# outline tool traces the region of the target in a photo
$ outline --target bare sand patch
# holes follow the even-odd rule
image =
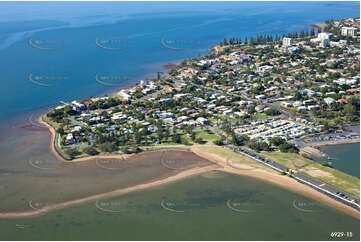
[[[221,170],[225,172],[257,178],[290,190],[315,199],[326,204],[343,211],[348,214],[356,218],[360,219],[360,213],[356,210],[321,193],[287,176],[268,171],[262,168],[256,169],[235,169],[227,166],[227,159],[219,155],[206,152],[196,147],[192,147],[190,151],[201,157],[217,164],[223,168],[217,168],[213,166],[208,166],[187,170],[170,177],[160,180],[123,189],[119,189],[114,191],[91,196],[85,198],[74,200],[45,207],[43,209],[34,211],[7,213],[0,213],[0,218],[14,218],[38,215],[48,211],[73,205],[101,198],[120,195],[139,190],[147,189],[152,187],[181,179],[188,176],[216,170]],[[55,156],[60,160],[65,161],[64,158],[59,155],[54,146],[55,136],[55,130],[40,117],[38,122],[48,127],[51,134],[51,138],[50,149]],[[114,156],[100,156],[97,158],[119,158],[123,159],[124,155]],[[86,158],[75,159],[72,162],[94,159],[94,157],[84,157]],[[252,167],[242,163],[242,167]]]

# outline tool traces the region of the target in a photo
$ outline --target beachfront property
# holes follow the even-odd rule
[[[56,129],[57,135],[54,143],[58,151],[64,158],[69,160],[87,156],[128,154],[171,147],[183,148],[198,147],[214,149],[219,148],[246,156],[279,173],[287,175],[320,191],[320,190],[354,208],[359,208],[359,199],[343,191],[342,182],[335,184],[336,189],[317,180],[313,173],[294,173],[298,168],[288,162],[290,157],[304,161],[304,144],[308,138],[342,131],[345,126],[359,122],[359,94],[360,88],[359,65],[359,38],[354,38],[340,34],[345,20],[341,20],[336,26],[330,21],[330,27],[320,33],[313,32],[294,33],[281,37],[264,36],[239,43],[222,42],[217,48],[217,52],[184,61],[158,79],[141,80],[139,84],[119,91],[114,95],[62,103],[43,118]],[[323,165],[309,161],[307,165],[316,166],[322,171]],[[276,155],[275,161],[271,161],[264,157]]]
[[[64,150],[78,149],[80,153],[85,152],[84,147],[91,147],[98,152],[120,151],[126,147],[125,151],[134,150],[154,144],[180,143],[187,144],[195,142],[195,138],[189,139],[192,133],[210,129],[230,136],[234,135],[249,140],[268,143],[274,137],[280,137],[286,141],[298,139],[310,134],[338,127],[341,118],[346,124],[359,120],[357,105],[360,87],[358,38],[350,38],[342,34],[344,27],[350,28],[342,19],[337,25],[331,23],[327,31],[290,34],[281,38],[263,37],[239,44],[221,43],[219,51],[205,56],[189,60],[173,68],[171,72],[159,79],[141,80],[139,84],[127,89],[119,90],[115,96],[73,101],[59,106],[47,115],[60,132],[60,144]],[[199,143],[213,141],[197,139]],[[103,147],[105,142],[109,147]]]
[[[355,37],[357,34],[357,28],[353,27],[342,27],[341,30],[341,34],[344,36],[348,36]]]

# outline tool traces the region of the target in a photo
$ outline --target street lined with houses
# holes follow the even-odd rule
[[[332,186],[319,180],[310,173],[295,172],[286,165],[261,155],[261,152],[280,152],[290,156],[295,154],[299,157],[319,152],[314,146],[324,144],[356,142],[360,139],[359,130],[347,131],[349,126],[359,122],[360,107],[359,42],[359,17],[335,21],[328,21],[322,30],[308,30],[281,36],[260,36],[250,39],[230,38],[223,41],[209,54],[181,62],[163,75],[158,74],[158,78],[141,80],[139,84],[117,91],[115,95],[63,102],[45,115],[44,120],[56,130],[55,146],[69,160],[102,154],[124,154],[137,153],[157,147],[172,145],[190,146],[196,144],[202,144],[222,146],[247,156],[277,171],[285,174],[352,207],[359,208],[359,192],[350,189],[352,195],[341,190],[346,185],[352,188],[360,181],[347,176],[347,181],[342,180],[343,174],[336,177],[328,171],[322,171],[329,176],[321,178],[332,181]],[[317,164],[325,166],[329,164]]]

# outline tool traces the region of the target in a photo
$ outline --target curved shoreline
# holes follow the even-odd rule
[[[158,180],[153,182],[145,183],[125,188],[118,189],[111,191],[82,198],[46,206],[40,209],[20,212],[6,212],[0,213],[0,218],[5,219],[12,219],[37,216],[43,215],[43,214],[54,210],[61,209],[80,204],[101,199],[113,197],[143,190],[170,183],[192,176],[213,171],[219,171],[237,175],[250,177],[276,185],[290,191],[298,193],[306,196],[344,212],[349,215],[360,220],[360,214],[353,209],[332,199],[327,196],[312,189],[286,176],[279,175],[275,173],[270,173],[261,169],[249,170],[239,170],[229,167],[219,167],[219,165],[213,164],[203,167],[190,169],[179,173],[173,176]],[[212,160],[214,162],[220,162]]]
[[[237,169],[227,166],[227,160],[224,158],[217,155],[207,153],[196,148],[194,148],[190,151],[192,151],[197,155],[201,157],[214,162],[220,165],[223,165],[223,171],[234,174],[251,177],[256,179],[261,180],[280,187],[284,188],[288,190],[311,198],[321,202],[326,205],[330,206],[358,219],[360,219],[360,213],[354,209],[342,203],[331,198],[326,195],[315,190],[310,187],[295,180],[285,175],[281,175],[276,173],[268,172],[262,169],[243,169]]]
[[[86,161],[97,158],[104,159],[108,158],[115,159],[126,159],[131,157],[135,154],[128,154],[110,155],[88,156],[86,157],[78,158],[69,160],[65,159],[62,155],[59,154],[55,147],[55,145],[56,139],[55,141],[56,133],[54,127],[53,127],[42,119],[42,116],[40,116],[38,120],[39,123],[47,127],[49,131],[51,134],[50,151],[60,160],[64,162],[77,162]]]
[[[126,194],[142,190],[147,189],[180,180],[190,176],[196,175],[207,172],[212,171],[219,170],[219,166],[212,164],[207,166],[199,168],[195,168],[184,171],[172,176],[152,182],[139,184],[134,186],[119,189],[99,194],[93,195],[87,197],[55,204],[46,206],[40,209],[36,210],[27,211],[19,212],[6,212],[0,213],[0,218],[6,218],[10,219],[13,218],[17,218],[30,217],[40,215],[50,211],[56,210],[83,203],[93,201],[100,199],[112,197]]]
[[[351,208],[342,203],[335,200],[311,188],[304,184],[302,184],[291,178],[286,176],[273,173],[261,169],[247,170],[238,170],[234,168],[228,167],[226,159],[217,155],[206,153],[193,146],[190,151],[201,157],[206,159],[224,168],[220,169],[217,169],[225,172],[254,178],[279,186],[288,190],[294,192],[307,196],[346,213],[360,220],[360,213],[354,209]],[[55,148],[55,137],[56,133],[54,128],[43,120],[41,115],[38,121],[47,127],[51,134],[51,138],[50,149],[53,154],[61,160],[67,162],[72,162],[85,161],[96,158],[108,158],[123,159],[135,155],[120,155],[98,156],[90,156],[82,158],[78,158],[73,160],[66,160],[59,154]],[[92,197],[101,196],[110,196],[114,192],[122,190],[129,190],[131,191],[138,190],[137,187],[142,185],[137,185],[132,187],[118,190],[112,192],[104,193],[76,200],[58,204],[59,208],[65,204],[69,203],[69,205],[76,204],[92,200]],[[184,172],[182,172],[172,177],[157,181],[154,183],[161,182],[161,184],[167,183],[165,180],[169,179],[171,182],[173,179],[178,180],[177,177]],[[24,216],[32,216],[40,213],[34,213],[35,211],[30,215],[21,215]],[[193,171],[193,169],[184,171],[185,172]],[[148,182],[147,184],[141,184],[147,187]],[[0,218],[4,215],[0,213]],[[41,213],[45,212],[49,210],[43,211]],[[117,195],[124,194],[121,193]],[[19,212],[21,214],[25,214],[20,212]]]
[[[351,144],[355,144],[360,143],[360,140],[337,140],[335,141],[316,142],[312,143],[308,144],[308,145],[301,148],[301,152],[303,152],[307,155],[308,154],[310,159],[314,158],[318,158],[327,157],[328,155],[319,149],[322,147],[331,146],[344,145]]]
[[[56,157],[57,158],[62,161],[68,161],[65,159],[56,151],[55,146],[55,142],[56,132],[54,128],[42,119],[43,116],[41,114],[38,119],[38,122],[43,125],[47,127],[51,135],[50,149],[51,153],[53,153]]]
[[[67,159],[65,158],[60,154],[59,153],[55,147],[56,137],[56,132],[53,126],[50,125],[50,124],[43,120],[42,115],[38,118],[38,122],[46,127],[49,131],[51,135],[50,148],[51,153],[55,156],[60,160],[64,162],[69,162],[69,163],[86,161],[98,158],[101,159],[127,159],[135,155],[136,155],[136,153],[132,154],[119,154],[103,155],[87,156],[79,158],[73,159]],[[184,148],[182,147],[173,147],[169,146],[171,147],[163,147],[167,150],[177,150],[180,148]],[[142,152],[156,152],[162,149],[162,147],[159,147],[159,150],[155,149],[156,150],[148,150]]]

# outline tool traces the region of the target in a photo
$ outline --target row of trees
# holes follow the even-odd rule
[[[234,45],[241,44],[264,44],[272,42],[276,42],[279,41],[285,37],[296,38],[302,38],[310,36],[314,36],[318,34],[318,29],[312,28],[311,30],[305,29],[307,30],[302,30],[299,32],[292,32],[287,34],[281,35],[275,34],[277,35],[268,34],[253,36],[251,36],[248,40],[247,36],[242,39],[242,37],[238,37],[224,38],[224,40],[220,42],[220,46]]]

